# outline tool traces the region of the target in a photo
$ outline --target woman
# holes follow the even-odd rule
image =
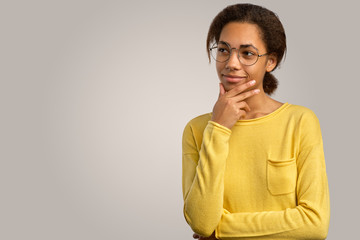
[[[286,50],[286,36],[281,22],[274,13],[262,7],[249,4],[237,4],[226,8],[215,17],[209,29],[207,41],[209,59],[214,58],[220,83],[219,97],[211,113],[202,115],[190,121],[185,128],[183,136],[183,181],[184,217],[194,232],[193,238],[206,239],[325,239],[328,231],[330,210],[328,186],[321,133],[318,119],[312,111],[304,107],[276,101],[269,96],[277,88],[277,81],[271,73],[280,63]]]

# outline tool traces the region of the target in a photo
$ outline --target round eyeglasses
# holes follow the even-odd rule
[[[252,45],[241,45],[238,50],[238,57],[239,60],[243,65],[248,66],[254,65],[258,60],[258,58],[269,54],[267,53],[260,55],[259,54],[257,48]],[[231,47],[228,43],[220,41],[219,43],[214,43],[210,49],[209,49],[212,57],[215,61],[220,62],[225,62],[229,60],[232,53],[232,50],[237,50],[236,48],[231,48]]]

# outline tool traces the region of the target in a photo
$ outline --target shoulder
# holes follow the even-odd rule
[[[206,126],[211,119],[211,113],[207,113],[198,116],[190,120],[185,127],[184,132],[192,132],[192,134],[197,134],[201,133],[202,134]]]
[[[190,120],[185,127],[183,134],[182,144],[183,146],[183,153],[197,153],[200,149],[202,141],[204,129],[205,129],[208,123],[211,118],[211,113],[207,113],[196,117]]]
[[[301,141],[302,146],[309,145],[313,145],[322,141],[320,124],[318,119],[315,113],[310,109],[306,107],[297,105],[290,105],[288,110],[290,115],[294,120],[296,128],[298,131]]]
[[[211,120],[211,113],[207,113],[198,116],[192,119],[187,123],[186,127],[189,127],[197,129],[200,128],[205,128],[209,120]]]
[[[287,111],[288,115],[296,119],[297,121],[302,122],[309,122],[307,121],[314,122],[318,122],[318,119],[315,113],[310,109],[304,106],[297,105],[293,104],[289,104]]]

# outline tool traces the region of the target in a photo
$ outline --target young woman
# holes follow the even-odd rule
[[[208,239],[325,239],[328,231],[330,210],[328,186],[321,133],[318,119],[312,111],[304,107],[277,101],[268,96],[277,88],[277,80],[271,73],[280,63],[286,50],[286,36],[281,22],[274,13],[262,7],[249,4],[238,4],[227,7],[215,17],[208,32],[207,45],[209,59],[213,58],[216,62],[216,67],[220,83],[220,94],[212,112],[195,118],[188,123],[183,134],[183,181],[184,217],[194,232],[193,238]]]

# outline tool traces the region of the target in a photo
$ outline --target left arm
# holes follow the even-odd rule
[[[329,193],[324,158],[321,144],[303,150],[300,154],[298,160],[297,200],[298,204],[295,208],[287,209],[280,211],[230,213],[224,210],[221,220],[216,230],[216,237],[222,239],[237,237],[237,238],[258,236],[265,239],[277,237],[282,238],[287,237],[295,239],[325,239],[327,235],[328,229],[330,212]]]
[[[300,134],[299,152],[296,160],[297,172],[297,183],[296,188],[297,206],[279,211],[249,212],[245,212],[231,213],[224,209],[221,219],[216,229],[216,237],[222,239],[231,238],[256,237],[260,239],[288,238],[295,239],[325,239],[327,235],[330,215],[330,208],[328,184],[320,126],[318,120],[315,115],[312,113],[304,116],[299,124]]]

